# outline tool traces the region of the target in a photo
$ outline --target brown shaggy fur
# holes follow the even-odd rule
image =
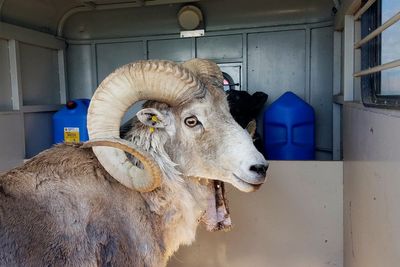
[[[40,154],[21,167],[13,170],[0,176],[0,266],[164,266],[167,260],[161,243],[160,220],[158,215],[151,212],[140,193],[127,189],[108,175],[90,149],[82,149],[77,145],[59,145]],[[150,253],[157,253],[156,257]],[[144,221],[151,223],[140,223]]]

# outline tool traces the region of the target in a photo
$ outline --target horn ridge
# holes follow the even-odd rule
[[[151,61],[140,61],[122,66],[109,75],[99,86],[92,98],[88,112],[87,124],[90,139],[105,138],[119,138],[119,129],[122,118],[127,110],[136,102],[142,100],[154,100],[159,102],[163,102],[171,106],[178,106],[188,102],[198,96],[204,95],[205,91],[205,87],[199,79],[189,70],[184,66],[168,61],[149,60]],[[109,174],[121,183],[130,188],[140,191],[152,189],[159,186],[159,183],[154,183],[152,175],[147,172],[152,170],[143,170],[138,168],[128,161],[125,153],[119,149],[108,147],[97,146],[92,148],[99,161]],[[147,183],[142,179],[145,175],[148,179]],[[147,160],[142,158],[142,163]]]

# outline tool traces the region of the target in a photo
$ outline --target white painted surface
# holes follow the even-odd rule
[[[229,186],[227,195],[234,226],[233,231],[226,233],[210,233],[201,229],[198,233],[197,240],[191,247],[183,247],[171,259],[169,266],[179,267],[183,266],[195,267],[199,266],[216,267],[242,267],[246,266],[257,267],[322,267],[343,266],[342,211],[342,162],[310,162],[276,161],[270,163],[269,180],[257,193],[245,194]]]
[[[366,108],[358,104],[346,104],[344,108],[344,219],[344,262],[346,267],[394,267],[400,265],[400,211],[399,207],[400,199],[400,112]]]

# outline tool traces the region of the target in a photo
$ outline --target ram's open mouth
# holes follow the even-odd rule
[[[214,180],[213,182],[208,184],[210,192],[210,196],[208,200],[208,206],[206,211],[200,220],[205,224],[208,231],[217,231],[222,230],[227,231],[231,229],[232,225],[231,219],[228,206],[227,200],[225,194],[225,187],[223,182],[218,180]],[[257,183],[250,183],[247,181],[234,174],[233,175],[235,180],[232,184],[237,188],[242,191],[249,192],[255,191],[260,188],[264,181],[261,181]]]
[[[205,224],[208,231],[217,231],[221,230],[228,231],[232,228],[232,224],[225,194],[225,187],[223,182],[218,180],[214,180],[213,183],[210,183],[209,188],[212,192],[208,201],[208,207],[204,215],[202,216],[201,221]]]

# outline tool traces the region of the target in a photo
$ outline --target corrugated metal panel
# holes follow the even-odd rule
[[[93,69],[92,58],[91,45],[69,45],[67,51],[67,73],[69,92],[69,99],[82,98],[91,98],[92,94],[94,90],[97,86],[94,82],[92,78],[93,72],[97,71]]]
[[[156,40],[148,42],[148,55],[149,59],[162,59],[176,61],[183,61],[191,59],[195,55],[192,55],[192,43],[191,39],[172,39],[170,40]]]
[[[10,75],[10,67],[8,47],[8,41],[3,39],[0,39],[0,93],[0,111],[3,110],[12,110],[12,103],[11,99],[12,95]]]
[[[0,145],[1,149],[0,158],[0,172],[7,170],[17,165],[21,164],[24,158],[24,150],[23,121],[22,114],[18,113],[10,113],[8,114],[0,114],[0,129],[2,129],[0,132]]]
[[[291,91],[303,98],[305,97],[306,81],[306,51],[305,30],[296,30],[294,31],[268,32],[264,33],[248,34],[248,67],[247,72],[248,86],[247,88],[250,93],[261,91],[267,93],[269,96],[266,106],[274,101],[286,91]],[[257,120],[257,130],[262,136],[263,130],[262,113]]]
[[[125,64],[142,59],[145,59],[144,49],[143,46],[143,42],[127,42],[124,43],[100,44],[96,45],[97,55],[98,79],[98,83],[101,83],[102,80],[115,69]]]
[[[225,36],[205,37],[196,39],[197,47],[197,57],[201,58],[216,59],[233,59],[242,57],[242,35],[229,35]]]
[[[270,103],[287,91],[291,91],[304,98],[305,94],[305,83],[306,79],[305,70],[306,63],[305,52],[305,30],[291,31],[273,32],[249,34],[248,39],[248,89],[250,92],[263,91],[269,95],[268,103]]]
[[[329,27],[325,28],[311,29],[311,51],[310,94],[310,103],[314,108],[316,116],[316,147],[327,152],[332,151],[332,90],[333,82],[332,78],[333,70],[333,29]],[[327,159],[332,159],[331,153],[323,153]]]
[[[22,81],[23,103],[25,105],[32,105],[55,104],[60,103],[60,94],[58,70],[58,61],[57,50],[49,49],[31,45],[20,43],[20,53],[21,73]]]
[[[26,151],[26,158],[30,158],[34,156],[38,153],[50,147],[51,147],[53,138],[52,137],[52,116],[55,112],[42,112],[38,113],[24,113],[24,120]]]

